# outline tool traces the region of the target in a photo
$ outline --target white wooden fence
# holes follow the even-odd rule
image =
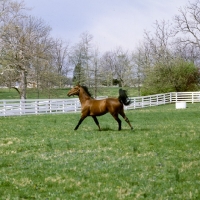
[[[0,116],[26,115],[33,114],[61,113],[80,112],[81,108],[81,106],[78,98],[72,98],[68,99],[36,99],[16,100],[18,99],[10,100],[0,100]],[[132,97],[130,98],[132,102],[129,106],[125,106],[125,110],[132,109],[143,108],[145,107],[162,105],[172,103],[179,102],[181,101],[194,103],[196,102],[200,102],[200,92],[172,92],[174,93],[169,93],[137,97]]]

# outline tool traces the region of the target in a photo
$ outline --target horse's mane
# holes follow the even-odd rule
[[[85,86],[81,85],[81,86],[90,97],[92,97],[92,95],[89,91],[87,86]]]

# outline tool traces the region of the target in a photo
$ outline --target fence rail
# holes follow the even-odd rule
[[[16,100],[18,99],[10,100],[0,100],[0,116],[8,116],[23,115],[38,114],[61,113],[80,112],[81,108],[81,106],[78,98],[74,98],[72,99],[36,99]],[[132,109],[143,108],[151,106],[156,106],[161,105],[178,102],[182,101],[187,102],[195,103],[196,102],[200,102],[200,92],[172,92],[174,93],[169,93],[137,97],[132,97],[130,98],[132,103],[128,106],[124,106],[126,110]],[[101,99],[106,97],[100,97],[97,99]]]

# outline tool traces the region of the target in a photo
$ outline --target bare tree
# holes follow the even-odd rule
[[[194,65],[182,57],[177,45],[174,45],[174,34],[171,28],[171,24],[165,23],[164,21],[160,23],[156,22],[155,31],[153,34],[146,33],[145,41],[148,46],[150,51],[149,58],[150,64],[148,69],[144,71],[144,76],[145,78],[143,84],[143,95],[158,93],[176,91],[188,91],[188,89],[193,90],[196,88],[197,79],[197,71]],[[188,81],[190,78],[191,82]]]
[[[60,39],[56,39],[55,42],[52,52],[53,56],[53,65],[54,65],[59,76],[59,86],[62,87],[65,83],[66,78],[70,71],[72,71],[72,70],[69,64],[69,43],[67,43]]]
[[[196,47],[200,48],[200,1],[198,0],[197,0],[193,3],[189,2],[189,4],[184,7],[179,9],[179,15],[176,15],[174,21],[175,19],[175,33],[177,34],[179,33],[181,37],[179,37],[179,42],[185,44],[185,46],[192,44],[193,45]]]
[[[190,2],[186,6],[179,9],[179,14],[176,15],[174,19],[175,23],[174,30],[175,35],[176,33],[176,47],[177,53],[178,53],[186,59],[193,62],[199,66],[200,66],[200,58],[199,54],[200,48],[200,0],[196,0],[194,3]]]
[[[102,83],[107,86],[113,86],[113,81],[115,77],[115,54],[111,51],[107,51],[109,52],[105,52],[101,58],[101,63],[100,67],[103,75],[102,79]]]
[[[100,90],[100,86],[102,85],[102,81],[103,73],[101,69],[100,54],[97,48],[96,48],[93,53],[91,60],[91,71],[92,73],[91,80],[94,92],[94,96],[97,97],[97,94]]]
[[[110,51],[105,53],[101,58],[101,68],[103,73],[104,71],[104,80],[103,80],[107,86],[115,84],[114,83],[114,81],[118,83],[120,87],[129,86],[132,84],[133,72],[132,68],[131,55],[127,52],[129,51],[125,51],[120,47],[118,48],[116,48],[115,51]]]
[[[0,34],[1,54],[0,61],[2,68],[2,73],[9,71],[15,71],[15,75],[19,76],[26,85],[26,72],[23,68],[22,66],[22,62],[19,62],[19,59],[23,59],[22,56],[22,51],[19,49],[16,51],[19,45],[19,41],[15,39],[17,38],[16,37],[12,37],[14,32],[15,32],[15,34],[18,29],[18,25],[15,23],[20,20],[25,18],[25,15],[21,12],[24,8],[24,6],[23,2],[17,3],[19,2],[13,2],[9,0],[4,0],[0,1]],[[20,69],[22,69],[23,73],[20,73]],[[25,94],[25,92],[26,88],[23,88]],[[21,37],[21,42],[23,42],[23,40]]]
[[[161,61],[163,62],[165,60],[169,59],[171,49],[170,49],[173,36],[174,36],[172,29],[172,24],[163,20],[159,23],[157,20],[154,25],[155,31],[152,35],[150,32],[145,31],[144,43],[146,47],[147,45],[148,47],[148,52],[150,49],[150,59],[151,65]]]
[[[115,50],[115,71],[116,77],[119,82],[119,86],[121,87],[130,86],[132,82],[133,74],[133,69],[131,61],[131,58],[128,52],[129,51],[125,51],[120,47]]]
[[[80,38],[81,38],[80,42],[72,47],[71,51],[70,60],[71,64],[73,65],[74,71],[74,76],[73,78],[74,82],[80,82],[80,84],[85,84],[89,86],[91,85],[91,78],[92,74],[91,69],[92,48],[92,43],[91,45],[92,37],[92,36],[86,32],[86,33],[81,34]]]
[[[45,23],[41,20],[24,14],[23,11],[24,8],[22,3],[18,3],[4,0],[3,2],[8,4],[2,4],[1,23],[0,37],[1,41],[1,63],[4,67],[5,70],[13,69],[18,75],[18,79],[17,80],[18,84],[18,88],[16,88],[20,95],[20,99],[26,99],[27,77],[31,75],[34,67],[33,65],[36,60],[43,60],[48,58],[48,54],[49,50],[52,46],[51,40],[49,35],[51,28],[45,25]],[[2,14],[4,10],[7,14]]]
[[[138,96],[142,95],[141,94],[141,86],[143,82],[145,75],[145,69],[148,69],[149,67],[149,55],[147,49],[143,48],[145,47],[141,45],[141,46],[136,48],[136,49],[132,54],[132,59],[134,75],[136,75],[133,78],[133,84],[138,90]]]

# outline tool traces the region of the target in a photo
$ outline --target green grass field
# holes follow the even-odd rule
[[[67,92],[69,89],[67,88],[65,89],[52,89],[49,94],[45,91],[40,91],[39,95],[39,99],[58,98],[67,98]],[[15,89],[11,88],[12,89],[6,88],[1,88],[0,91],[0,99],[19,99],[19,95],[17,91]],[[38,97],[38,93],[36,89],[32,88],[28,88],[27,91],[27,99],[37,99]]]
[[[67,93],[70,89],[71,88],[66,88],[62,89],[52,89],[49,94],[47,91],[40,91],[39,95],[39,99],[47,99],[52,98],[50,99],[63,98],[65,99],[69,97],[67,97]],[[102,88],[99,88],[99,92],[98,90],[97,96],[105,96],[114,97],[118,97],[119,93],[119,87],[106,87]],[[11,88],[12,89],[6,88],[0,88],[0,99],[19,99],[19,95],[17,91],[15,89]],[[28,88],[27,91],[27,99],[36,99],[38,98],[38,94],[37,90],[32,88]],[[128,91],[128,95],[132,97],[135,96],[137,96],[137,89],[133,88],[124,88]],[[90,88],[91,93],[94,94],[93,88]]]
[[[125,111],[135,129],[131,131],[128,126],[123,120],[122,127],[123,131],[117,131],[117,124],[113,118],[108,114],[99,118],[100,124],[103,130],[99,132],[97,127],[91,118],[86,118],[77,131],[73,130],[79,119],[80,114],[44,115],[35,116],[3,117],[0,118],[1,129],[0,130],[0,199],[4,200],[13,199],[44,199],[48,200],[69,199],[106,199],[110,200],[123,199],[156,199],[187,200],[200,199],[200,112],[200,104],[188,104],[188,109],[175,110],[175,104],[129,111]]]

